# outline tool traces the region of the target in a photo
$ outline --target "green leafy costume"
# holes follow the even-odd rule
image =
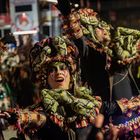
[[[103,52],[104,52],[112,59],[114,59],[118,61],[118,63],[120,63],[124,65],[132,62],[132,60],[136,59],[140,53],[140,32],[139,30],[122,27],[117,27],[113,39],[111,36],[111,32],[112,28],[114,30],[112,26],[108,24],[104,21],[97,18],[97,13],[92,10],[92,9],[85,8],[83,9],[79,9],[78,11],[74,10],[73,10],[69,16],[65,17],[63,17],[63,28],[64,34],[70,38],[75,39],[76,39],[80,38],[84,36],[84,42],[90,47],[92,47],[98,51]],[[98,28],[106,31],[106,41],[102,42],[99,41],[96,35],[96,29]]]

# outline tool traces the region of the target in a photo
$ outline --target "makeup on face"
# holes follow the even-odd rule
[[[52,63],[48,69],[48,73],[59,72],[57,71],[64,70],[68,70],[68,68],[65,63],[61,62],[55,62],[53,63]]]
[[[51,88],[55,89],[58,88],[67,89],[69,88],[70,80],[70,73],[68,67],[65,63],[61,62],[55,62],[53,63],[52,63],[48,69],[48,84],[49,84]]]

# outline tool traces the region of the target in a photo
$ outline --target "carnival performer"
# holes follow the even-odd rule
[[[4,60],[7,57],[3,54],[7,54],[8,48],[8,46],[6,45],[11,44],[16,45],[16,42],[14,36],[12,34],[8,34],[10,35],[7,35],[2,38],[0,38],[0,140],[4,140],[4,137],[2,131],[4,129],[6,129],[6,125],[5,118],[6,118],[10,117],[9,113],[5,112],[12,106],[12,100],[11,91],[9,86],[5,78],[4,77],[3,70],[2,68]]]
[[[109,116],[113,114],[127,114],[128,110],[136,113],[139,109],[140,103],[140,97],[136,97],[130,100],[122,99],[117,101],[109,102],[103,102],[100,97],[94,96],[92,90],[82,85],[80,78],[79,58],[79,54],[77,49],[74,44],[69,41],[65,36],[56,36],[47,38],[37,43],[33,47],[30,52],[30,59],[33,77],[35,81],[40,81],[41,90],[41,94],[42,98],[40,103],[31,106],[27,109],[22,109],[16,110],[11,113],[9,113],[10,117],[7,117],[9,124],[16,124],[19,130],[24,132],[30,136],[32,140],[36,138],[43,140],[49,139],[54,140],[58,139],[65,140],[90,140],[95,138],[95,134],[93,131],[94,125],[102,125],[100,112]],[[135,126],[140,127],[138,126],[139,120],[139,116],[133,123],[129,122],[131,127]],[[118,125],[117,127],[122,130],[129,131],[125,125]],[[100,122],[99,124],[96,122]],[[101,128],[101,126],[98,127]]]
[[[122,27],[113,28],[113,26],[108,24],[104,21],[99,18],[97,13],[92,9],[85,8],[81,9],[72,8],[68,1],[65,1],[65,6],[64,8],[62,0],[58,0],[57,8],[61,11],[62,15],[62,20],[63,24],[62,25],[64,33],[67,37],[75,43],[82,55],[87,54],[83,56],[89,57],[92,51],[90,50],[94,50],[100,53],[104,56],[105,55],[106,62],[105,67],[109,77],[107,82],[109,81],[108,87],[110,88],[109,92],[111,96],[109,98],[108,94],[102,95],[103,100],[104,96],[108,96],[110,101],[114,101],[123,98],[131,99],[134,96],[139,95],[139,90],[134,78],[131,72],[131,65],[135,60],[139,58],[140,52],[140,31],[133,29]],[[119,114],[113,117],[112,123],[117,125],[123,123],[127,122],[126,117]],[[88,58],[91,60],[90,65],[92,64],[95,53],[92,53],[93,57]],[[130,115],[130,119],[134,120],[136,113]],[[87,72],[90,72],[90,68],[86,67],[85,70],[89,75],[93,75]],[[90,86],[94,80],[89,80],[89,76],[87,76]],[[83,67],[89,62],[84,61]],[[100,61],[97,59],[98,63],[103,63]],[[101,69],[97,65],[97,69]],[[106,118],[110,118],[107,115]],[[86,51],[88,53],[85,53],[85,49]]]

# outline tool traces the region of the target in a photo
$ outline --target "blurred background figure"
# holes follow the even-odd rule
[[[0,45],[1,49],[0,55],[1,54],[0,58],[1,62],[0,69],[0,107],[1,111],[7,111],[11,109],[13,107],[19,107],[24,108],[34,103],[35,100],[36,102],[36,96],[34,96],[34,89],[36,90],[36,94],[38,90],[35,87],[35,84],[32,83],[30,77],[31,73],[30,72],[29,65],[27,57],[28,57],[28,53],[26,53],[26,56],[23,57],[21,59],[20,54],[25,55],[25,54],[26,48],[24,52],[25,53],[19,53],[19,46],[16,45],[16,41],[14,36],[10,34],[9,34],[5,36],[0,40],[1,46]],[[1,130],[8,130],[7,123],[3,118],[0,119],[1,123],[0,124]],[[31,46],[31,44],[30,44],[27,39],[27,44]],[[4,131],[5,136],[7,135],[6,131]],[[1,135],[3,135],[2,133],[1,131]]]
[[[9,62],[7,58],[8,58],[8,54],[10,53],[12,54],[14,52],[15,48],[15,43],[16,45],[14,37],[11,35],[7,35],[9,36],[6,36],[0,39],[0,140],[4,140],[4,136],[2,131],[6,129],[7,129],[8,125],[6,120],[4,119],[3,118],[4,116],[3,112],[8,110],[12,107],[13,103],[13,98],[12,91],[9,84],[9,80],[7,76],[6,72],[9,68],[10,65],[14,66],[11,64],[13,63],[6,63]],[[11,60],[10,62],[12,62]]]
[[[0,73],[0,109],[4,111],[7,110],[11,107],[12,99],[10,98],[12,98],[11,94],[11,90],[6,80],[6,78],[5,80],[2,74],[3,73]]]
[[[29,66],[21,66],[23,67],[18,67],[14,73],[12,81],[13,88],[16,101],[17,106],[19,106],[21,108],[26,108],[28,106],[33,104],[35,100],[35,86],[32,82],[31,79],[31,75]]]

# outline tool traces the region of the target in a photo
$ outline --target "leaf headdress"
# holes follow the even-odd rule
[[[79,67],[79,53],[76,47],[67,39],[63,36],[64,37],[58,36],[54,37],[51,37],[44,39],[39,42],[37,42],[31,50],[30,53],[30,62],[32,71],[35,79],[43,82],[43,86],[46,86],[46,84],[47,70],[50,63],[55,62],[57,61],[66,63],[70,70],[70,73],[73,75],[78,71]]]

